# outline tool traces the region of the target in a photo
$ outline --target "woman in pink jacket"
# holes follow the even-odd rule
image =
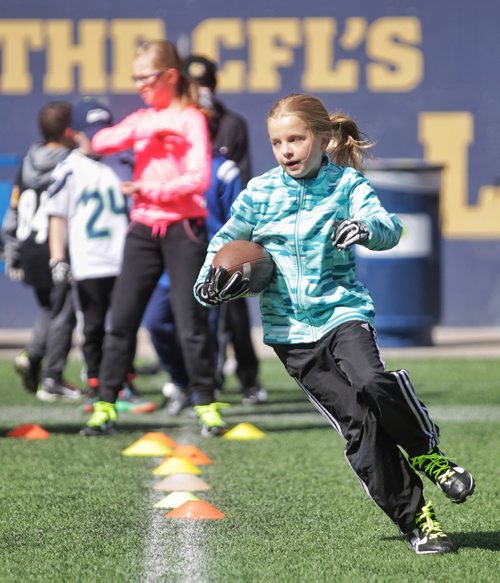
[[[203,435],[218,435],[224,432],[224,423],[219,413],[220,403],[214,402],[215,377],[213,352],[207,325],[207,311],[194,300],[192,288],[206,255],[207,241],[205,226],[206,209],[203,195],[210,182],[211,152],[206,120],[191,100],[189,83],[181,74],[181,61],[173,44],[168,41],[161,40],[144,43],[138,50],[133,63],[133,79],[147,108],[140,109],[116,125],[99,131],[92,140],[92,148],[102,155],[133,148],[135,156],[134,181],[124,183],[124,192],[134,197],[130,226],[125,245],[123,267],[114,288],[111,311],[112,315],[111,327],[105,338],[100,376],[99,400],[94,405],[93,414],[81,432],[85,435],[107,435],[114,432],[117,417],[114,403],[133,359],[136,335],[149,299],[161,273],[167,268],[171,278],[172,304],[192,390],[197,403],[195,410],[200,420]]]

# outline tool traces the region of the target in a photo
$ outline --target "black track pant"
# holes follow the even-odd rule
[[[207,239],[204,220],[182,220],[169,226],[165,232],[156,234],[148,227],[139,223],[132,223],[126,238],[122,271],[118,277],[114,287],[111,305],[111,326],[105,337],[103,357],[99,376],[101,382],[100,399],[114,403],[118,392],[129,371],[134,356],[136,335],[149,300],[162,272],[167,269],[170,274],[172,307],[189,380],[189,387],[195,396],[197,404],[207,404],[214,401],[215,378],[213,348],[208,327],[208,311],[194,299],[193,287],[206,255]]]
[[[438,442],[438,430],[429,417],[426,407],[418,400],[406,371],[402,370],[391,372],[385,371],[376,342],[373,328],[365,322],[351,321],[337,327],[315,344],[274,345],[273,348],[289,373],[296,381],[316,408],[347,441],[345,453],[347,460],[368,494],[375,502],[396,524],[403,533],[415,528],[414,517],[424,504],[421,480],[409,465],[399,446],[411,456],[425,453]]]
[[[258,375],[259,369],[259,365],[252,339],[250,320],[247,302],[245,298],[240,298],[226,303],[226,329],[229,337],[228,339],[232,344],[237,365],[236,374],[240,382],[242,390],[260,385]]]
[[[72,344],[73,331],[76,323],[75,313],[70,286],[63,284],[45,288],[34,287],[35,294],[40,308],[32,333],[30,343],[26,348],[34,365],[38,365],[44,360],[44,367],[42,371],[42,379],[48,378],[53,379],[57,382],[62,382],[63,373]]]
[[[83,339],[81,347],[85,362],[87,378],[98,378],[102,355],[103,340],[105,336],[107,315],[110,308],[112,292],[117,277],[102,277],[98,278],[81,280],[76,282],[78,301],[83,320]]]

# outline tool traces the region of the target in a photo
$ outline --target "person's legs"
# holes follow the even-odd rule
[[[411,384],[400,382],[403,376],[402,371],[392,372],[386,371],[377,346],[373,329],[368,323],[360,321],[351,321],[337,327],[334,334],[330,336],[331,348],[339,368],[352,384],[359,388],[364,402],[375,414],[384,429],[398,445],[410,454],[426,452],[437,444],[439,437],[438,429],[430,418],[426,407],[419,401]]]
[[[447,458],[437,447],[439,439],[438,429],[430,417],[426,406],[418,398],[406,370],[386,371],[378,350],[373,328],[364,322],[353,321],[340,325],[331,338],[331,350],[335,354],[338,365],[353,385],[359,387],[363,400],[375,415],[386,432],[409,456],[412,468],[422,472],[442,490],[448,498],[457,503],[464,502],[474,490],[474,481],[471,474]]]
[[[245,298],[240,298],[227,303],[226,325],[229,333],[229,339],[233,347],[234,352],[237,365],[236,374],[240,381],[242,393],[248,388],[256,387],[260,385],[258,377],[259,365],[255,351],[251,335],[251,327],[247,303]]]
[[[160,280],[151,297],[143,319],[143,323],[149,332],[151,341],[156,352],[162,369],[169,375],[170,381],[164,384],[162,391],[165,398],[164,403],[167,415],[178,415],[191,404],[191,394],[188,388],[189,381],[184,362],[182,351],[178,337],[172,310],[170,294],[170,284],[164,283]]]
[[[116,277],[103,277],[101,278],[89,279],[78,281],[76,285],[77,289],[79,304],[83,319],[83,330],[82,351],[85,362],[87,379],[98,379],[100,366],[102,355],[102,349],[106,328],[106,318],[110,302],[111,296]]]
[[[193,287],[206,255],[206,234],[203,222],[195,220],[189,221],[185,220],[169,227],[164,240],[163,248],[170,277],[171,289],[171,303],[186,367],[190,382],[190,388],[198,405],[205,405],[214,401],[214,394],[217,384],[215,377],[214,348],[208,325],[208,309],[200,305],[196,300],[193,293]]]
[[[118,393],[132,368],[136,345],[136,337],[143,315],[152,292],[163,269],[163,262],[158,240],[152,236],[151,228],[135,223],[128,232],[125,245],[122,270],[115,283],[111,303],[111,325],[105,336],[103,354],[99,376],[101,384],[99,396],[100,400],[115,404]]]
[[[76,319],[72,296],[71,288],[68,284],[55,285],[51,293],[51,316],[47,336],[47,340],[45,358],[45,366],[41,376],[48,378],[61,382],[62,374],[71,348],[73,332],[76,324]]]
[[[178,338],[172,310],[170,294],[170,287],[161,285],[157,285],[154,290],[149,302],[143,319],[143,323],[150,335],[150,339],[157,354],[162,369],[170,375],[172,382],[181,387],[186,387],[188,383],[188,379],[184,363],[182,352]]]
[[[202,434],[208,436],[221,435],[225,430],[225,424],[220,415],[219,410],[223,405],[215,401],[215,392],[218,386],[215,370],[215,360],[214,343],[208,326],[208,310],[196,301],[193,291],[193,287],[206,255],[207,243],[206,230],[203,220],[184,220],[169,227],[164,240],[163,249],[171,281],[171,299],[174,316],[184,357],[184,361],[190,382],[189,387],[195,404],[194,408],[202,427]]]
[[[50,288],[42,288],[33,286],[33,289],[39,308],[37,315],[31,334],[31,338],[25,348],[14,360],[14,366],[21,378],[25,389],[32,393],[36,393],[40,380],[40,375],[44,356],[46,348],[47,334],[51,317]]]
[[[33,290],[39,306],[39,311],[34,325],[32,331],[30,340],[26,348],[32,361],[40,365],[44,357],[46,348],[47,336],[51,314],[51,302],[50,300],[51,288],[38,288],[34,287]]]
[[[401,451],[384,429],[375,415],[363,401],[360,390],[351,384],[344,374],[338,368],[335,357],[331,350],[332,333],[318,343],[305,345],[280,345],[272,346],[289,373],[296,381],[316,408],[347,441],[345,455],[351,467],[360,480],[365,490],[374,501],[394,522],[404,534],[415,528],[415,516],[424,505],[422,482],[409,466]]]
[[[63,372],[72,344],[73,333],[76,323],[76,319],[71,286],[67,284],[54,285],[51,294],[51,315],[48,329],[44,367],[42,371],[42,382],[36,394],[37,398],[44,401],[66,400],[73,401],[80,399],[82,395],[80,391],[63,380]]]

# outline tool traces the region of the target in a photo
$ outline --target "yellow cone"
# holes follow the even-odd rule
[[[181,491],[173,492],[155,504],[154,507],[159,508],[176,508],[188,501],[193,501],[200,500],[199,498],[190,492]]]
[[[252,440],[261,439],[265,437],[265,433],[253,425],[249,423],[240,423],[230,430],[224,434],[224,438],[228,439],[239,440]]]
[[[186,459],[172,457],[169,458],[153,470],[153,474],[162,476],[166,476],[174,474],[193,474],[200,475],[201,471],[198,466]]]
[[[122,451],[122,455],[127,456],[150,456],[163,457],[172,453],[172,449],[161,443],[151,440],[141,438]]]

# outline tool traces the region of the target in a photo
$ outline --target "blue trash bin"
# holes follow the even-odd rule
[[[432,329],[440,321],[440,251],[439,198],[442,166],[429,164],[421,160],[391,160],[375,161],[368,166],[366,174],[386,210],[398,215],[404,226],[400,242],[395,248],[385,251],[371,251],[362,246],[356,246],[357,278],[366,285],[374,299],[376,310],[375,323],[379,345],[386,347],[423,346],[432,345]]]

